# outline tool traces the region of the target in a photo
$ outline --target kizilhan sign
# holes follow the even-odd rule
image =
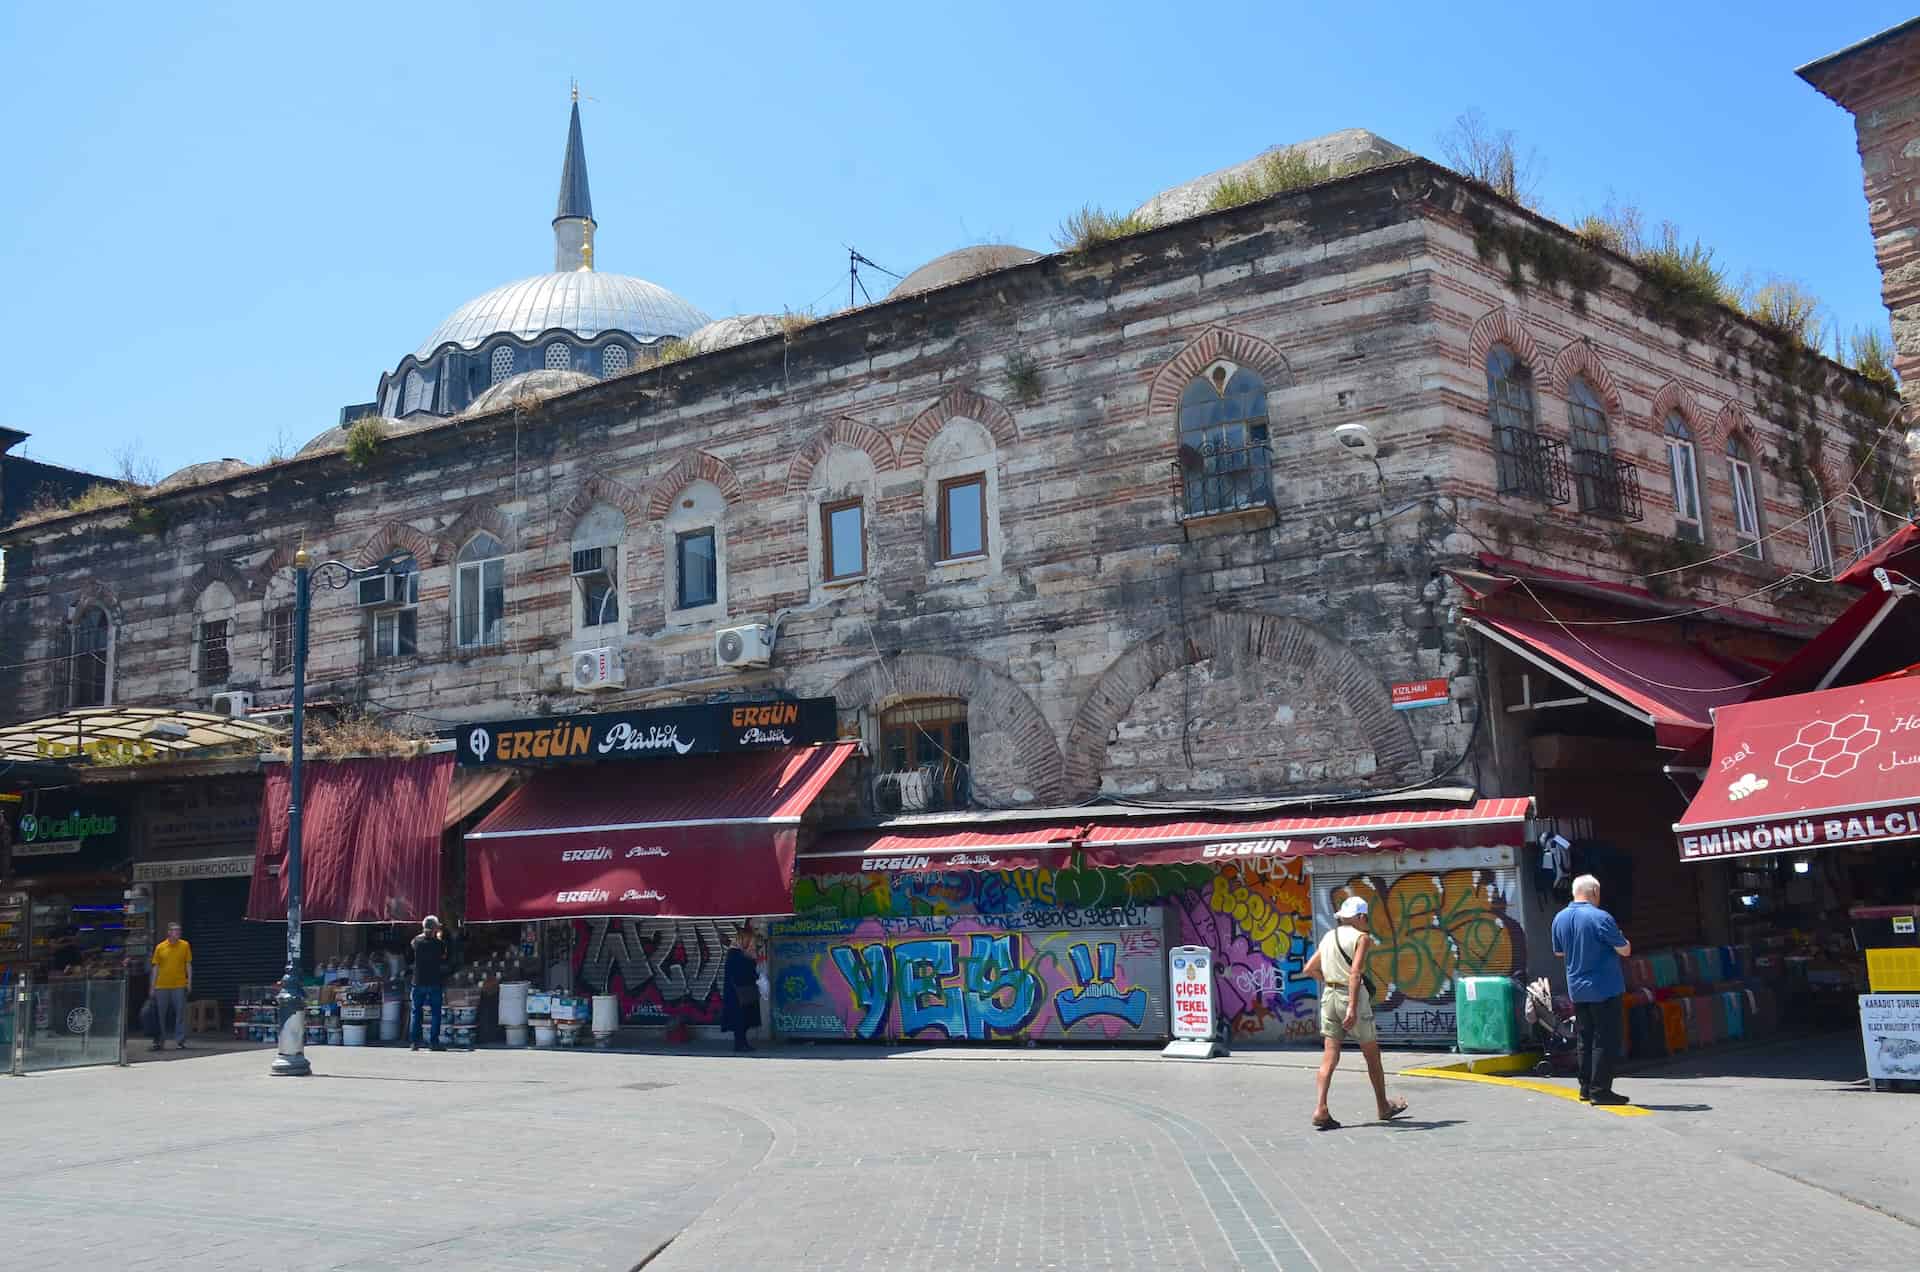
[[[747,751],[830,742],[837,737],[836,703],[831,697],[756,703],[720,703],[627,712],[537,718],[473,725],[456,731],[457,761],[462,765],[540,765],[563,762],[627,760]]]

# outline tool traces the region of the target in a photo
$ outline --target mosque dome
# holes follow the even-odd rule
[[[707,315],[667,289],[638,277],[582,270],[536,275],[503,285],[466,302],[453,312],[415,352],[422,362],[446,344],[474,350],[496,335],[509,334],[529,343],[548,331],[560,329],[589,340],[607,331],[625,332],[643,342],[669,337],[684,338],[709,322]]]
[[[155,485],[154,489],[156,493],[176,490],[234,476],[249,470],[252,466],[243,461],[233,458],[224,458],[219,460],[207,461],[188,465],[170,474]]]
[[[1214,191],[1227,179],[1251,177],[1270,158],[1289,152],[1300,153],[1312,162],[1339,167],[1373,167],[1414,157],[1412,153],[1366,129],[1347,129],[1303,141],[1274,146],[1251,158],[1160,192],[1136,209],[1134,214],[1158,225],[1204,213]]]
[[[421,411],[402,420],[377,415],[363,416],[329,429],[316,436],[298,450],[295,457],[305,457],[343,449],[352,428],[363,423],[370,422],[379,427],[383,437],[389,439],[420,431],[445,422],[444,417]]]
[[[888,293],[892,299],[942,287],[983,274],[1040,258],[1041,253],[1013,245],[987,244],[965,247],[942,255],[912,271]]]
[[[732,315],[708,322],[686,337],[686,343],[693,354],[704,354],[778,334],[782,331],[782,319],[778,314]]]
[[[518,400],[529,397],[545,398],[598,383],[595,377],[581,372],[536,370],[515,375],[488,388],[460,413],[464,416],[480,414],[505,407]]]

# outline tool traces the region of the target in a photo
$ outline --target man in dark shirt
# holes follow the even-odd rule
[[[446,1050],[440,1041],[444,997],[443,992],[447,955],[441,922],[436,916],[428,915],[422,920],[422,931],[411,941],[414,983],[412,994],[411,1033],[412,1049],[418,1051],[425,1041],[434,1052]],[[430,1031],[422,1040],[422,1012],[430,1007]]]
[[[1599,907],[1600,884],[1593,875],[1582,875],[1572,883],[1573,901],[1555,917],[1552,927],[1553,951],[1565,961],[1569,996],[1574,1003],[1580,1050],[1580,1099],[1599,1105],[1617,1105],[1629,1102],[1612,1090],[1612,1065],[1621,1045],[1624,978],[1620,960],[1631,955],[1631,946],[1610,914]]]

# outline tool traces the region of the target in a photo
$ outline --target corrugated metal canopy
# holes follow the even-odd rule
[[[143,744],[166,756],[185,758],[210,748],[257,744],[277,737],[281,730],[262,722],[211,713],[164,708],[111,706],[78,709],[21,723],[0,726],[0,760],[101,759],[109,762],[127,757],[117,754],[95,757],[86,750],[91,743],[116,741]]]

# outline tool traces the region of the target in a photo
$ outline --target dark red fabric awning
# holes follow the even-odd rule
[[[679,759],[638,772],[634,768],[607,765],[539,771],[469,833],[467,917],[471,921],[502,921],[573,917],[719,917],[791,913],[794,854],[800,817],[858,747],[850,742],[814,747]]]
[[[1092,825],[1083,847],[1084,863],[1091,866],[1182,864],[1258,857],[1315,855],[1345,852],[1395,852],[1457,847],[1518,845],[1526,834],[1525,823],[1532,811],[1531,797],[1483,799],[1455,807],[1417,809],[1395,808],[1321,815],[1275,814],[1189,813]]]
[[[1863,589],[1878,589],[1872,573],[1875,568],[1889,568],[1920,581],[1920,526],[1910,522],[1903,525],[1891,535],[1836,576],[1837,581]]]
[[[1920,837],[1920,679],[1901,678],[1726,707],[1716,712],[1713,758],[1701,789],[1675,827],[1682,859],[1692,860],[1812,849],[1830,844],[1872,843]]]
[[[800,873],[811,876],[874,871],[936,871],[1059,868],[1067,864],[1071,848],[1087,834],[1088,821],[1084,817],[1059,821],[1027,820],[842,831],[822,836],[799,860]]]
[[[1684,749],[1711,729],[1711,709],[1746,699],[1753,686],[1710,654],[1688,645],[1652,642],[1617,634],[1610,628],[1567,628],[1554,623],[1470,614],[1469,622],[1497,643],[1609,705],[1653,726],[1659,746]]]
[[[303,767],[302,854],[302,917],[305,922],[356,923],[416,922],[439,907],[440,838],[453,768],[451,752],[417,757],[308,761]],[[291,791],[290,766],[277,763],[267,767],[247,918],[266,921],[286,919],[287,889],[284,871]]]

